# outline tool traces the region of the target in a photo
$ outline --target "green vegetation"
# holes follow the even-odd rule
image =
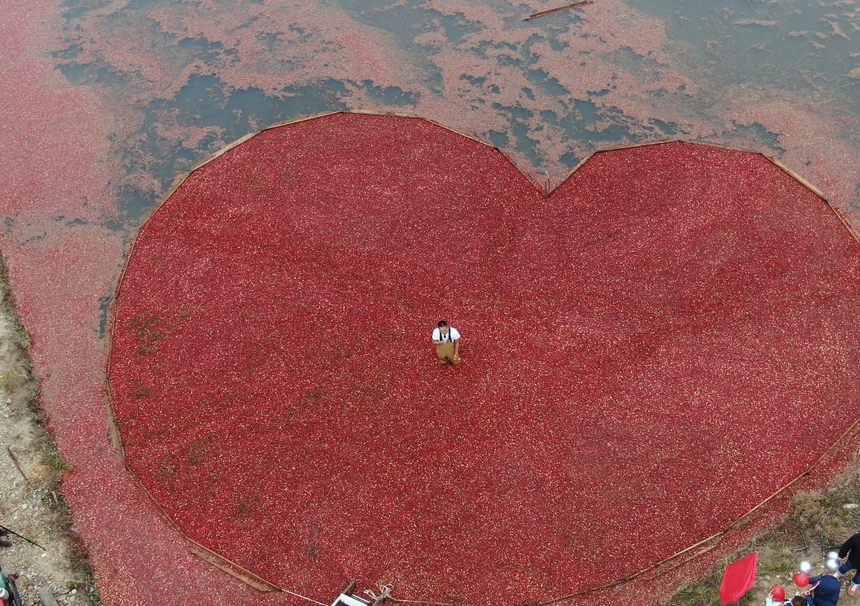
[[[62,458],[56,448],[52,448],[48,456],[49,458],[49,463],[52,469],[59,471],[64,471],[69,472],[73,471],[73,465]]]

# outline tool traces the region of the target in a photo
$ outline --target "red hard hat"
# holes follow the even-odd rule
[[[794,575],[793,579],[795,583],[798,587],[804,587],[808,585],[810,581],[809,576],[803,572],[799,572]]]
[[[776,585],[771,588],[770,592],[770,596],[776,601],[780,602],[785,601],[786,595],[785,589],[781,585]]]

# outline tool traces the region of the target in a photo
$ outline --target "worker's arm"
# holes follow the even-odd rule
[[[458,356],[460,339],[459,336],[457,339],[453,341],[454,345],[454,356],[456,357]]]
[[[857,533],[850,538],[839,548],[838,555],[840,559],[846,558],[851,551],[855,549],[860,551],[860,533]]]

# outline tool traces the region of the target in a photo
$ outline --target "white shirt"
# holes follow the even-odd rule
[[[442,335],[439,328],[434,329],[432,339],[434,341],[455,341],[460,338],[460,334],[453,326],[449,326],[446,334]]]

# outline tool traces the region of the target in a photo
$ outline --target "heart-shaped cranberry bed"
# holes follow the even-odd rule
[[[597,154],[546,198],[500,152],[420,119],[338,114],[265,131],[194,172],[142,228],[121,285],[109,382],[128,462],[155,498],[188,536],[281,586],[324,598],[352,578],[393,584],[399,596],[505,605],[543,599],[634,572],[720,529],[811,464],[856,414],[860,341],[860,248],[825,202],[761,155],[684,143],[670,143]],[[429,336],[438,319],[447,318],[462,334],[460,367],[439,366]]]

